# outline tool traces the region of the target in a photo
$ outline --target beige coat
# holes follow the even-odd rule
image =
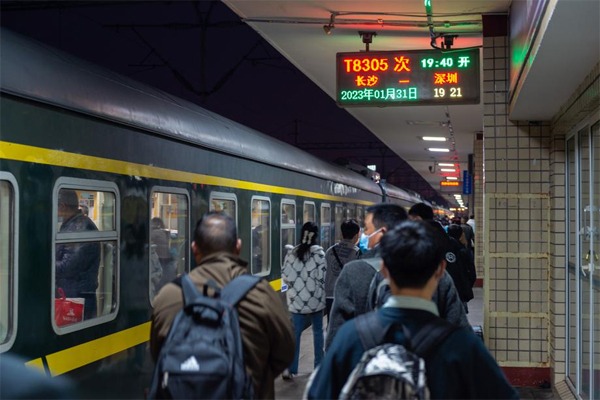
[[[242,299],[238,305],[238,310],[246,367],[253,378],[256,398],[274,398],[274,379],[293,361],[295,342],[292,324],[289,316],[279,295],[272,289],[267,281],[263,280]],[[152,357],[156,360],[173,321],[183,304],[182,290],[177,284],[169,283],[162,288],[154,301],[150,342]],[[232,254],[219,253],[203,258],[201,263],[189,273],[199,291],[208,279],[212,279],[221,287],[237,276],[247,272],[247,263]]]

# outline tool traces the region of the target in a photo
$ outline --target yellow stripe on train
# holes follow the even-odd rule
[[[150,334],[150,321],[146,323],[97,339],[54,353],[47,355],[46,359],[49,371],[52,376],[60,375],[102,359],[148,341]]]
[[[150,334],[150,321],[146,323],[75,346],[46,356],[47,365],[51,376],[56,376],[64,374],[81,367],[100,360],[148,341]],[[42,359],[38,358],[30,361],[26,364],[44,370]],[[278,292],[281,288],[281,279],[277,279],[270,282],[271,287]]]
[[[123,161],[42,148],[8,142],[0,141],[0,158],[42,164],[112,173],[125,175],[192,183],[229,187],[269,193],[293,195],[315,198],[324,200],[350,202],[356,204],[369,205],[373,202],[346,198],[314,192],[252,182],[181,171]]]

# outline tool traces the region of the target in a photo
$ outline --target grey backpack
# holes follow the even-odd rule
[[[203,293],[199,293],[188,275],[184,275],[181,282],[184,300],[183,309],[177,314],[157,360],[148,398],[189,399],[195,398],[210,399],[248,399],[253,397],[253,387],[251,379],[246,372],[243,356],[243,350],[236,304],[262,279],[251,275],[240,275],[220,290],[213,281],[208,281]],[[209,286],[215,290],[215,296],[208,296]]]
[[[354,318],[363,347],[366,349],[360,361],[353,370],[341,391],[340,399],[429,399],[429,394],[426,379],[424,358],[451,334],[457,327],[437,317],[421,328],[413,338],[404,326],[395,324],[383,325],[377,312],[371,312]],[[386,342],[386,338],[391,330],[402,328],[407,339],[405,345],[391,342]]]

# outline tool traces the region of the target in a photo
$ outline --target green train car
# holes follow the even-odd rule
[[[19,354],[51,376],[65,375],[76,382],[82,398],[143,398],[153,367],[147,348],[153,297],[164,283],[194,267],[190,246],[194,223],[208,210],[221,210],[235,218],[243,245],[242,258],[248,261],[251,273],[267,278],[275,290],[282,290],[280,271],[286,245],[296,245],[302,223],[313,220],[321,227],[320,242],[326,248],[340,238],[339,226],[344,218],[362,219],[366,205],[389,200],[407,207],[422,200],[411,192],[377,183],[352,171],[325,162],[298,149],[189,103],[3,29],[1,33],[0,169],[0,351]],[[95,229],[63,230],[66,195],[74,200],[76,209],[93,221]],[[71,298],[64,285],[87,286],[93,282],[85,297]],[[66,272],[64,253],[79,263],[74,271]],[[91,278],[85,265],[95,264]],[[72,301],[65,316],[65,301]]]

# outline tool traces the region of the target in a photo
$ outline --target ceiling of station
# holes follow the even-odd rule
[[[336,52],[357,52],[367,49],[358,31],[376,32],[368,49],[372,51],[431,49],[431,29],[437,34],[456,35],[452,49],[482,46],[482,15],[505,15],[510,13],[513,3],[526,0],[456,0],[448,1],[430,0],[431,10],[428,17],[423,0],[380,1],[307,1],[223,0],[229,7],[335,101],[336,97]],[[520,82],[520,88],[511,105],[509,118],[516,120],[550,120],[582,81],[599,59],[598,2],[585,0],[549,2],[549,17],[542,21],[540,32],[543,37],[535,43],[528,76]],[[473,153],[474,135],[483,131],[483,104],[479,104],[378,107],[350,107],[346,110],[404,160],[434,188],[439,190],[441,182],[447,175],[458,175],[467,168],[468,155]],[[444,136],[449,138],[451,151],[447,153],[433,153],[426,150],[430,145],[422,140],[422,136]],[[442,172],[437,163],[459,163],[460,169],[457,174]],[[452,193],[444,193],[447,200],[454,204]],[[440,39],[434,43],[441,46]]]

